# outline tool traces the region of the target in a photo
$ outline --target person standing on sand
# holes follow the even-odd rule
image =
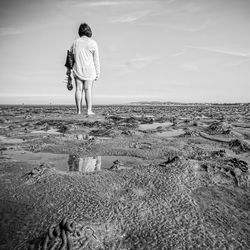
[[[80,37],[74,41],[70,49],[74,56],[74,64],[72,70],[68,67],[66,74],[69,75],[73,74],[75,81],[76,88],[75,95],[75,99],[77,111],[77,114],[81,114],[82,101],[83,97],[83,90],[85,93],[85,99],[87,111],[87,115],[94,115],[92,108],[92,95],[93,83],[99,78],[100,74],[100,67],[98,47],[97,43],[92,38],[92,33],[91,29],[88,24],[82,23],[79,28],[78,33]]]

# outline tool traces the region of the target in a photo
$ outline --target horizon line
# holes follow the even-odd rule
[[[133,102],[121,103],[108,103],[110,104],[105,103],[93,104],[93,106],[102,106],[117,105],[128,105],[137,104],[137,105],[141,103],[142,104],[250,104],[250,102],[208,102],[181,102],[175,101],[177,102],[171,101],[131,101]],[[48,104],[38,103],[29,104],[21,103],[17,104],[11,103],[0,103],[0,106],[75,106],[75,104],[65,104],[47,103]]]

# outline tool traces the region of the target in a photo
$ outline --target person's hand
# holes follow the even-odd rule
[[[95,80],[93,81],[97,81],[99,78],[99,74],[97,74]]]
[[[69,75],[67,76],[71,75],[71,69],[68,68],[66,72],[66,75]]]

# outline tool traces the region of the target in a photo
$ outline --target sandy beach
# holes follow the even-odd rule
[[[249,177],[250,149],[250,123],[249,104],[243,105],[192,105],[174,106],[148,105],[94,106],[95,116],[75,115],[74,106],[0,106],[0,201],[0,249],[155,249],[250,249],[250,181]]]

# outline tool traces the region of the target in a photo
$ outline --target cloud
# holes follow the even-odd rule
[[[52,70],[37,70],[33,71],[29,70],[31,71],[23,71],[15,72],[16,75],[25,77],[40,76],[38,77],[45,76],[53,74],[56,74],[56,72]]]
[[[184,71],[193,72],[198,70],[198,66],[196,64],[192,63],[185,63],[181,65],[181,67]]]
[[[245,58],[247,59],[242,60],[232,63],[228,63],[227,66],[239,66],[243,64],[248,63],[250,62],[250,58]]]
[[[206,51],[210,52],[223,54],[231,56],[245,57],[249,57],[250,56],[250,52],[242,52],[229,50],[213,48],[206,47],[192,46],[185,46],[186,48],[200,50]]]
[[[177,57],[182,55],[185,54],[185,49],[181,49],[180,51],[169,56],[173,57]]]
[[[188,2],[185,6],[184,4],[183,11],[188,12],[194,14],[196,14],[202,10],[202,7],[200,6],[196,3],[189,2],[189,4]]]
[[[165,3],[167,4],[171,4],[177,1],[178,0],[170,0]]]
[[[127,61],[126,64],[128,67],[134,70],[143,68],[150,64],[152,61],[156,59],[156,57],[141,57],[139,58],[134,58]]]
[[[191,23],[183,22],[172,22],[174,21],[165,22],[155,20],[151,21],[147,21],[139,24],[142,25],[147,26],[151,25],[150,26],[164,27],[170,30],[178,31],[183,32],[181,31],[192,33],[200,32],[205,30],[215,24],[215,22],[208,20],[204,22]],[[166,16],[167,14],[168,13],[163,10],[160,10],[160,11],[152,13],[151,16],[156,15],[154,16],[164,15]]]
[[[54,94],[41,94],[37,95],[37,93],[22,94],[18,93],[7,93],[3,94],[0,94],[1,97],[56,97],[54,96],[59,97],[63,97],[66,95]]]
[[[138,57],[132,58],[123,63],[119,64],[113,65],[114,68],[118,69],[119,74],[123,74],[130,73],[148,66],[150,64],[157,59],[159,58],[157,57],[148,56],[144,57]]]
[[[125,4],[130,4],[138,2],[136,1],[132,2],[134,1],[97,1],[99,2],[93,2],[88,4],[91,6],[113,6]]]
[[[120,2],[114,1],[102,1],[98,2],[93,2],[89,3],[89,6],[111,6],[118,5],[122,3],[124,4],[124,2],[118,3]]]
[[[92,2],[87,2],[73,3],[73,6],[78,7],[82,6],[93,7],[103,7],[108,6],[106,7],[117,6],[123,5],[138,4],[143,3],[143,1],[94,1]]]
[[[124,64],[116,64],[111,66],[114,68],[114,72],[115,72],[119,75],[125,75],[125,74],[133,72],[134,71],[130,69]]]
[[[4,27],[0,27],[0,36],[5,36],[16,35],[25,33],[25,30],[20,28]]]
[[[124,95],[113,93],[115,94],[100,94],[98,95],[97,93],[96,97],[103,98],[112,98],[116,99],[123,98],[146,98],[151,96],[145,95],[139,95],[123,94]]]
[[[117,17],[110,19],[110,22],[116,23],[118,22],[122,23],[126,23],[133,22],[146,16],[150,13],[152,12],[150,10],[146,10],[144,11],[139,11],[131,13]]]
[[[184,26],[183,30],[189,32],[199,32],[204,30],[210,27],[215,24],[215,22],[211,20],[206,20],[206,21],[202,23],[202,22],[195,24],[195,25],[193,24],[189,26],[184,27],[186,26]]]

